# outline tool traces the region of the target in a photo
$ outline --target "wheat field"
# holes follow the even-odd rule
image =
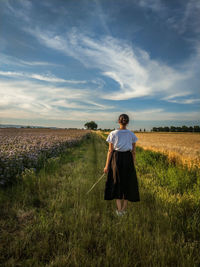
[[[137,145],[145,149],[149,149],[157,152],[161,152],[168,155],[170,161],[180,163],[186,165],[191,168],[196,166],[200,168],[200,134],[196,133],[135,133],[138,138]]]
[[[139,146],[146,150],[150,150],[163,153],[168,156],[169,160],[174,163],[186,165],[187,167],[192,168],[196,167],[200,168],[200,133],[170,133],[162,132],[158,133],[154,132],[135,132],[136,136],[138,137],[137,146]],[[103,134],[107,135],[110,132],[105,132],[97,131],[97,133],[101,135]]]

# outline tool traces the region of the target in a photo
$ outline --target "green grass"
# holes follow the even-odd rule
[[[37,175],[28,171],[23,177],[23,182],[0,191],[0,266],[105,266],[199,266],[200,262],[199,250],[200,246],[199,220],[200,216],[199,209],[199,184],[198,172],[192,172],[169,164],[167,160],[162,154],[143,150],[137,147],[136,155],[137,159],[136,169],[138,177],[141,201],[136,203],[128,202],[128,214],[121,218],[115,217],[115,201],[104,201],[104,191],[106,175],[88,195],[85,194],[95,181],[102,175],[108,147],[104,139],[92,133],[91,138],[83,141],[78,145],[67,150],[65,154],[55,159],[50,159]],[[186,185],[183,181],[186,176]]]

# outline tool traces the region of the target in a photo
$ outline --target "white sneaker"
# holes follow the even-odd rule
[[[124,213],[118,210],[116,210],[117,217],[118,216],[122,216],[123,214]]]
[[[122,215],[124,215],[128,212],[126,210],[119,211],[124,214]]]

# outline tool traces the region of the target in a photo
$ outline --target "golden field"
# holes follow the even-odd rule
[[[137,146],[139,146],[146,150],[150,150],[163,153],[168,156],[170,161],[176,163],[186,165],[190,168],[195,167],[200,168],[200,133],[186,133],[158,132],[160,133],[154,132],[135,132],[135,135],[138,137]],[[97,131],[97,133],[101,135],[103,134],[107,135],[110,132],[105,132]]]
[[[190,168],[196,166],[200,168],[200,134],[196,133],[169,133],[163,132],[157,133],[153,132],[139,133],[137,132],[135,133],[138,138],[137,145],[145,149],[149,149],[155,151],[161,152],[168,155],[169,159],[174,162],[181,163],[190,167]]]

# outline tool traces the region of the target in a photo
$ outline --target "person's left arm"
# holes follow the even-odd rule
[[[132,151],[133,163],[135,166],[136,162],[136,143],[138,139],[138,138],[132,131]]]
[[[112,153],[114,148],[113,143],[109,143],[109,147],[107,155],[107,159],[106,164],[104,169],[104,173],[108,173],[108,168]]]
[[[136,163],[136,143],[132,143],[132,150],[133,162],[134,166]]]

